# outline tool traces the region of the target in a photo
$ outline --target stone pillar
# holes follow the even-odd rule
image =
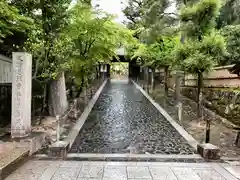
[[[14,52],[13,55],[13,59],[12,66],[13,64],[12,85],[12,107],[11,128],[11,134],[12,138],[20,138],[28,136],[31,132],[31,113],[32,81],[32,55],[24,52]]]
[[[100,70],[101,76],[104,80],[105,79],[107,78],[107,64],[101,64]]]

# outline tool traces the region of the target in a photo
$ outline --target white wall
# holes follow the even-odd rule
[[[2,55],[0,55],[0,83],[11,83],[12,81],[12,61],[11,59],[6,57]]]
[[[239,76],[235,74],[231,74],[229,71],[230,68],[234,66],[235,65],[230,65],[228,66],[223,66],[214,68],[211,72],[208,73],[204,73],[204,86],[207,87],[233,87],[235,88],[240,87],[240,78]],[[188,74],[186,74],[185,77],[185,85],[188,86],[196,86],[197,84],[197,79],[196,75]]]

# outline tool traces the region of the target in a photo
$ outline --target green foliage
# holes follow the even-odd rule
[[[217,65],[222,56],[226,53],[225,46],[224,38],[220,34],[216,33],[214,29],[215,23],[216,18],[219,12],[221,3],[219,0],[202,0],[194,3],[190,3],[186,6],[181,9],[181,16],[180,14],[182,32],[185,38],[184,44],[179,45],[175,52],[175,59],[177,63],[183,69],[189,72],[194,73],[202,73],[206,71],[210,71],[213,66]]]
[[[173,26],[176,25],[176,14],[172,12],[168,13],[167,8],[171,7],[172,3],[170,0],[130,0],[126,9],[123,11],[127,17],[130,21],[129,26],[131,27],[135,27],[136,31],[136,36],[139,40],[139,42],[129,47],[128,51],[129,55],[133,58],[138,58],[139,64],[147,66],[170,66],[172,61],[171,56],[172,58],[172,52],[175,46],[176,41],[173,37],[177,29]]]
[[[226,41],[228,54],[226,55],[224,60],[224,64],[229,64],[238,63],[240,59],[240,25],[228,25],[230,26],[226,26],[222,29],[221,30],[221,34],[225,37]]]
[[[71,21],[66,30],[66,38],[71,40],[72,46],[72,54],[69,62],[69,66],[72,71],[72,74],[76,77],[78,82],[81,82],[85,75],[90,77],[93,72],[94,66],[100,62],[105,61],[109,62],[112,58],[112,57],[116,56],[115,52],[117,48],[121,46],[133,42],[132,32],[127,29],[123,26],[119,24],[113,23],[113,16],[101,11],[94,9],[87,4],[79,2],[73,8],[70,12],[70,17]]]
[[[175,26],[177,22],[177,18],[176,14],[172,12],[168,13],[166,10],[172,6],[172,2],[169,0],[129,0],[128,5],[123,11],[125,15],[128,19],[127,24],[128,28],[132,29],[137,30],[136,37],[141,40],[148,43],[154,43],[155,39],[160,35],[158,34],[168,35],[166,34],[171,34],[175,31],[172,30],[173,26]]]
[[[138,48],[133,55],[132,58],[138,58],[139,63],[144,65],[147,66],[156,67],[154,68],[163,67],[167,67],[172,65],[173,55],[173,51],[175,47],[176,43],[180,40],[176,37],[167,37],[162,36],[157,39],[155,43],[149,45],[140,43],[138,46]]]
[[[123,11],[128,20],[128,21],[124,23],[126,23],[128,28],[131,29],[135,30],[139,29],[142,25],[141,24],[141,19],[143,15],[144,11],[143,10],[143,0],[130,0],[128,1],[128,5]]]
[[[224,38],[218,34],[212,33],[212,34],[204,36],[202,40],[202,41],[195,40],[195,41],[191,40],[187,40],[184,44],[179,44],[175,51],[175,56],[176,64],[178,64],[181,68],[182,69],[187,71],[191,73],[201,73],[206,71],[210,71],[214,66],[218,64],[225,52],[225,45]]]
[[[0,23],[0,41],[3,41],[3,38],[9,35],[12,35],[14,31],[15,32],[23,32],[30,28],[32,23],[32,21],[31,19],[21,15],[15,7],[11,6],[5,0],[1,0],[3,1],[0,1],[0,8],[1,6],[0,13],[0,18],[1,16]]]
[[[212,28],[214,28],[215,24],[215,21],[220,9],[220,2],[222,1],[216,0],[202,0],[196,3],[182,8],[181,11],[180,16],[182,29],[184,32],[188,37],[189,38],[201,39],[202,36],[207,33],[211,32]]]
[[[1,45],[0,53],[2,53],[8,56],[11,56],[12,51],[17,51],[18,48],[23,44],[25,39],[26,39],[26,32],[28,32],[31,28],[33,24],[33,20],[31,18],[21,15],[19,11],[16,7],[9,5],[9,1],[3,0],[1,0],[0,3],[0,47]]]
[[[36,18],[34,26],[25,44],[25,50],[33,54],[34,62],[34,78],[37,78],[41,80],[48,80],[56,78],[58,72],[63,70],[62,64],[67,61],[67,57],[69,56],[69,51],[71,47],[69,43],[69,39],[65,38],[65,36],[62,29],[68,24],[68,8],[70,4],[70,0],[56,0],[52,1],[42,0],[34,7],[40,7],[42,14],[41,12],[38,16],[30,15]],[[34,14],[33,9],[31,12]]]
[[[227,25],[236,25],[240,23],[240,16],[239,18],[240,10],[240,1],[238,0],[225,0],[225,2],[222,8],[221,9],[219,17],[217,19],[217,27],[218,29],[222,28]]]

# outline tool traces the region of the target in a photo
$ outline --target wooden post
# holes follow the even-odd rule
[[[205,143],[209,143],[210,141],[210,121],[208,118],[206,121],[206,136]]]
[[[57,124],[57,128],[56,132],[57,138],[56,139],[58,143],[60,140],[60,133],[61,135],[60,128],[60,117],[58,114],[56,117]]]

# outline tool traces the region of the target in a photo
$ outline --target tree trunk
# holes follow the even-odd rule
[[[82,89],[84,83],[84,79],[82,77],[81,82],[81,84],[77,94],[76,96],[77,98],[81,96],[80,95],[82,91],[83,87]]]
[[[71,99],[75,98],[73,97],[73,93],[74,89],[73,91],[74,85],[74,80],[71,76],[70,88],[69,95],[71,98]]]
[[[202,107],[203,109],[202,105],[202,101],[203,97],[201,96],[203,96],[202,92],[203,88],[203,74],[204,73],[200,72],[198,74],[198,85],[197,89],[198,87],[197,102],[198,102],[197,105],[198,109],[197,107],[197,115],[198,117],[202,117],[202,112],[203,111]]]
[[[147,80],[146,69],[148,68],[144,67],[143,70],[143,89],[146,89],[146,78]]]
[[[181,90],[180,76],[179,72],[176,72],[175,83],[175,99],[177,106],[179,104],[180,100],[180,88]]]
[[[163,69],[165,70],[164,83],[165,96],[167,97],[168,95],[168,85],[169,71],[169,67],[167,66]]]
[[[152,71],[151,81],[152,85],[152,90],[155,90],[155,68],[153,68]]]
[[[52,80],[50,86],[49,93],[49,113],[50,115],[55,117],[57,115],[61,115],[67,110],[68,106],[68,104],[66,92],[65,77],[63,71],[62,74],[61,72],[56,80]]]
[[[146,67],[145,76],[146,74],[146,80],[145,81],[148,94],[149,92],[149,69],[150,68]]]

